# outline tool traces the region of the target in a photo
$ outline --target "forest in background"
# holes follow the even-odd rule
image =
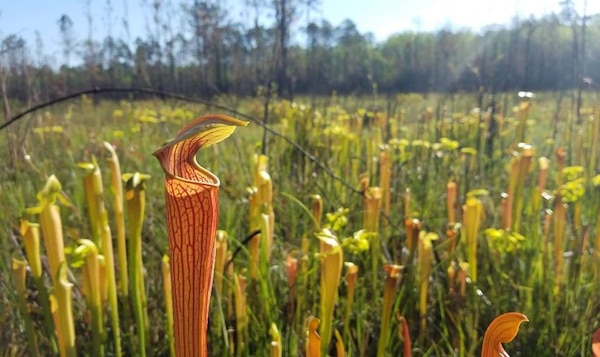
[[[514,18],[511,24],[490,26],[479,32],[448,28],[433,32],[404,32],[393,35],[381,42],[376,42],[371,33],[361,33],[351,19],[336,25],[324,19],[312,21],[310,14],[319,6],[315,1],[283,0],[251,1],[247,4],[254,16],[243,23],[234,21],[225,7],[213,1],[196,1],[174,5],[170,2],[155,0],[147,4],[152,15],[145,36],[130,40],[111,35],[118,28],[129,32],[127,22],[114,13],[114,21],[106,21],[109,35],[102,39],[93,38],[92,26],[94,15],[89,11],[76,19],[64,15],[57,20],[56,30],[61,39],[61,58],[52,58],[45,53],[44,44],[38,34],[36,43],[29,43],[17,34],[5,34],[0,40],[0,84],[5,108],[11,99],[27,103],[43,101],[77,91],[97,87],[145,87],[182,94],[209,97],[222,94],[253,95],[261,88],[274,88],[281,97],[308,94],[358,94],[373,93],[478,91],[483,88],[490,93],[511,90],[545,90],[588,89],[594,87],[600,65],[600,15],[589,16],[576,11],[572,0],[562,1],[562,12],[538,18]],[[88,21],[89,34],[74,33],[74,21]]]

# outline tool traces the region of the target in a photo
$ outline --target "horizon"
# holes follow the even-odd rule
[[[560,1],[546,0],[514,1],[514,6],[507,6],[493,1],[456,0],[451,3],[443,0],[423,0],[411,3],[400,0],[377,0],[367,5],[343,0],[323,0],[307,13],[305,5],[299,5],[292,27],[292,35],[302,39],[302,29],[309,19],[316,22],[327,20],[334,27],[339,25],[346,19],[352,20],[361,34],[372,34],[375,41],[381,43],[394,34],[406,32],[436,32],[443,29],[480,31],[492,25],[508,26],[516,19],[540,18],[561,11]],[[99,41],[110,35],[122,39],[130,45],[138,38],[145,38],[153,30],[151,5],[150,0],[130,1],[115,1],[107,0],[38,2],[26,0],[0,4],[0,38],[13,34],[20,36],[26,40],[29,49],[36,47],[36,30],[40,34],[46,59],[60,64],[62,48],[57,20],[65,13],[72,19],[76,42],[80,43],[90,37],[87,15],[88,2],[92,16],[92,39]],[[253,15],[253,10],[244,4],[248,0],[227,0],[223,6],[227,13],[227,18],[239,23]],[[575,10],[580,14],[594,15],[600,13],[600,3],[583,0],[573,0]],[[170,11],[179,11],[182,2],[164,1],[162,17],[168,17]],[[266,7],[260,18],[260,24],[267,25],[274,20],[269,7]],[[31,3],[37,3],[36,11],[30,12]],[[167,21],[175,22],[179,19],[170,17]],[[171,23],[178,32],[180,25]],[[23,13],[28,14],[24,22]]]

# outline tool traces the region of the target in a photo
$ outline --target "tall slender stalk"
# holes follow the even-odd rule
[[[26,282],[27,262],[13,257],[11,269],[12,268],[13,281],[16,292],[19,311],[24,325],[24,328],[28,346],[29,355],[34,356],[40,356],[39,348],[33,323],[28,307]]]
[[[104,356],[104,335],[103,314],[101,294],[100,269],[100,261],[97,247],[91,240],[83,239],[79,241],[80,245],[76,248],[75,253],[83,256],[84,260],[82,271],[83,288],[86,299],[86,303],[90,312],[92,332],[92,350],[94,356]]]
[[[44,281],[40,249],[39,225],[22,219],[21,226],[21,234],[24,238],[26,255],[31,271],[32,276],[37,290],[38,298],[38,302],[41,306],[44,319],[44,324],[49,341],[53,352],[57,355],[58,351],[55,330],[53,324],[51,311],[50,307],[48,290]]]
[[[110,226],[108,222],[108,213],[105,207],[104,200],[104,191],[101,171],[94,157],[91,163],[80,164],[87,172],[84,178],[84,183],[86,190],[86,196],[89,212],[90,223],[95,244],[98,248],[105,260],[105,265],[106,281],[108,289],[108,295],[110,307],[112,329],[115,346],[116,355],[121,357],[121,349],[119,317],[115,271],[114,256]]]
[[[116,228],[117,240],[117,246],[119,269],[119,285],[121,294],[124,298],[128,298],[129,288],[127,258],[125,231],[123,195],[123,183],[121,173],[119,160],[114,147],[110,143],[104,142],[103,145],[109,151],[110,156],[107,160],[111,176],[111,189],[113,196],[113,205],[114,223]]]
[[[150,176],[137,173],[131,174],[124,174],[122,179],[126,180],[126,194],[129,225],[128,251],[129,255],[128,263],[129,271],[129,280],[131,284],[131,296],[134,308],[134,313],[137,327],[138,347],[138,353],[142,356],[146,356],[148,330],[149,328],[146,307],[146,299],[143,272],[144,270],[142,256],[142,232],[145,210],[145,182]]]
[[[174,328],[173,323],[174,319],[173,316],[173,304],[172,293],[171,276],[169,258],[166,254],[162,260],[162,265],[163,287],[164,292],[165,296],[166,314],[167,320],[167,334],[169,341],[169,349],[171,356],[175,356]]]
[[[320,333],[322,341],[321,352],[326,356],[333,331],[333,319],[334,305],[337,295],[337,290],[339,285],[343,263],[343,253],[342,248],[337,238],[332,232],[327,229],[323,229],[317,236],[320,241],[321,272],[320,277],[320,308],[321,324]]]
[[[398,265],[387,264],[383,266],[386,274],[383,291],[383,304],[381,316],[381,326],[378,340],[377,357],[381,357],[386,355],[386,350],[390,334],[389,327],[391,319],[394,299],[398,286],[402,278],[403,267]]]
[[[482,212],[482,207],[481,203],[477,198],[469,197],[464,207],[463,224],[462,233],[463,231],[463,240],[466,251],[467,261],[469,264],[469,275],[473,282],[477,282],[477,243],[480,220]]]

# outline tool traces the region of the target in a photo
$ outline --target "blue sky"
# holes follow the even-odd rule
[[[538,17],[551,12],[560,10],[559,0],[389,0],[320,0],[315,10],[311,10],[311,18],[315,19],[326,18],[335,26],[348,17],[353,20],[361,32],[372,32],[378,41],[383,40],[393,33],[408,30],[432,31],[450,25],[456,28],[468,27],[476,30],[491,23],[508,23],[516,14],[523,19],[532,15]],[[87,0],[0,0],[0,37],[15,33],[25,38],[33,49],[35,42],[35,30],[39,31],[44,42],[44,51],[51,56],[60,56],[60,38],[57,21],[63,13],[69,15],[75,24],[76,40],[84,40],[89,36],[86,15]],[[153,0],[89,0],[93,17],[93,38],[99,41],[107,34],[107,24],[112,23],[112,34],[133,42],[136,36],[143,35],[148,27],[152,25],[152,17],[148,4]],[[249,0],[221,0],[233,17],[239,19],[248,18],[251,13],[244,5]],[[587,14],[600,13],[600,0],[587,0]],[[123,18],[128,20],[131,36],[128,40],[123,25]],[[578,11],[582,13],[585,0],[574,0]],[[306,14],[303,8],[301,14],[297,20],[298,28],[306,19]],[[162,2],[178,6],[183,0],[164,0]],[[170,16],[176,28],[182,20]],[[107,9],[107,3],[111,3],[112,11],[110,17]],[[272,17],[265,16],[263,21],[272,21]]]

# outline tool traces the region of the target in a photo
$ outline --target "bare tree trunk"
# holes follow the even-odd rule
[[[577,116],[577,125],[581,125],[583,121],[581,114],[582,100],[582,94],[584,82],[583,78],[585,75],[585,67],[586,33],[586,23],[588,19],[586,12],[587,12],[587,0],[584,3],[584,10],[582,18],[582,30],[580,50],[579,57],[578,56],[579,61],[577,79],[577,86],[578,90],[577,95],[577,106],[576,110]]]
[[[280,96],[289,98],[291,95],[291,90],[287,73],[288,52],[289,22],[288,13],[290,10],[288,7],[288,0],[276,0],[276,14],[278,34],[277,58],[276,61],[277,64],[276,81],[278,85],[278,92]]]

